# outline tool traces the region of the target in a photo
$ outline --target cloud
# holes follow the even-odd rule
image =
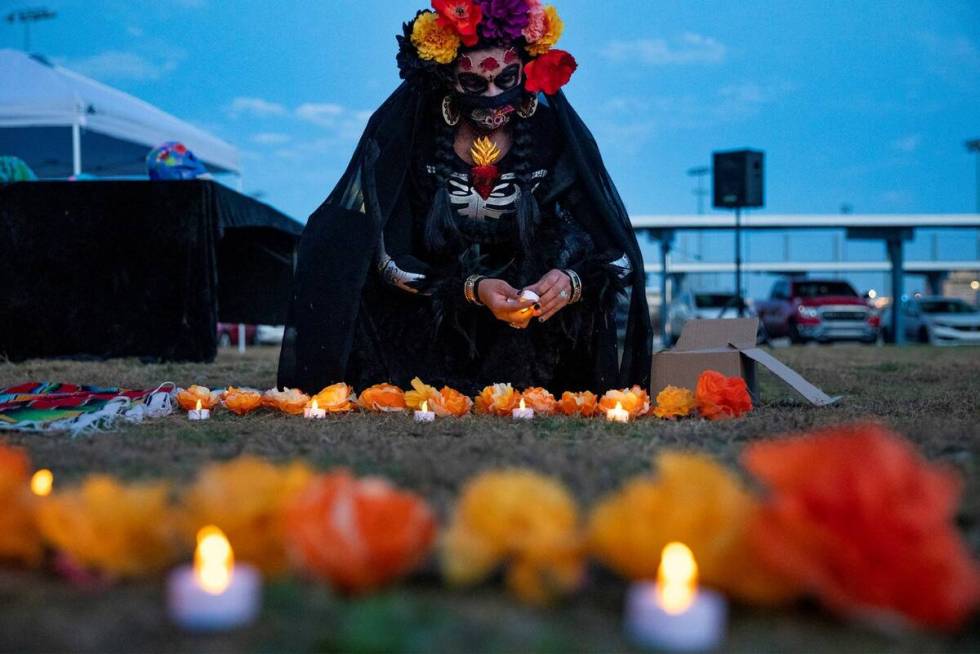
[[[337,122],[345,116],[346,112],[343,106],[333,103],[304,103],[297,107],[294,114],[301,119],[319,126],[331,128],[336,126]]]
[[[185,56],[181,50],[172,51],[169,57],[161,61],[155,61],[133,52],[111,50],[83,58],[57,61],[64,66],[79,73],[101,80],[156,80],[174,71]]]
[[[282,104],[255,97],[245,97],[241,96],[233,99],[226,111],[233,119],[243,115],[258,117],[285,116],[288,112]]]
[[[911,153],[917,150],[922,140],[921,134],[912,134],[893,140],[891,143],[891,148],[897,151],[905,153]]]
[[[251,138],[252,142],[262,145],[280,145],[288,142],[293,139],[290,135],[279,132],[261,132],[253,135]]]
[[[715,38],[691,32],[686,32],[670,41],[660,38],[612,41],[599,53],[610,61],[621,62],[625,61],[653,65],[713,64],[723,62],[727,53],[727,47]]]

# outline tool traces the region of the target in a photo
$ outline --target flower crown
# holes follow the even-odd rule
[[[553,5],[542,6],[541,0],[432,0],[432,10],[420,10],[410,22],[403,24],[403,34],[396,37],[399,44],[397,59],[401,79],[433,89],[443,87],[452,80],[451,64],[455,61],[461,48],[500,45],[515,47],[524,53],[525,89],[531,93],[543,92],[552,96],[568,81],[578,65],[573,56],[567,52],[554,48],[565,27]]]

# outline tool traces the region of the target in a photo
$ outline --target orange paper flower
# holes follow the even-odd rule
[[[584,417],[591,417],[597,414],[597,397],[591,391],[573,392],[565,391],[558,403],[558,408],[563,414],[568,416],[577,415]]]
[[[0,445],[0,561],[11,561],[29,565],[34,565],[40,562],[42,553],[42,543],[34,517],[34,511],[37,500],[30,491],[30,462],[26,453],[20,449]]]
[[[577,587],[583,571],[583,550],[576,503],[562,484],[556,480],[528,470],[514,469],[483,473],[466,484],[455,508],[451,524],[444,534],[441,545],[441,564],[445,575],[451,583],[463,585],[476,583],[486,578],[500,565],[507,564],[507,585],[522,599],[531,603],[544,603]]]
[[[513,409],[518,407],[521,397],[521,393],[515,391],[510,383],[497,383],[484,388],[475,400],[475,409],[477,414],[490,414],[510,417]]]
[[[550,392],[543,388],[537,387],[532,387],[525,390],[522,395],[527,407],[531,408],[539,415],[551,415],[557,410],[557,402],[554,396]]]
[[[656,405],[651,412],[657,417],[671,419],[689,416],[697,405],[694,394],[688,389],[671,386],[666,386],[656,397]]]
[[[433,544],[436,534],[436,521],[428,505],[418,496],[392,487],[384,480],[373,478],[357,479],[345,470],[317,476],[285,509],[286,540],[298,563],[313,574],[328,581],[337,588],[352,593],[373,590],[406,574],[422,562]]]
[[[323,389],[312,398],[316,400],[319,408],[326,410],[329,413],[337,413],[348,412],[353,410],[357,398],[352,387],[342,382],[328,386]]]
[[[169,488],[163,483],[124,484],[107,475],[94,475],[87,478],[81,486],[56,493],[38,505],[38,522],[44,538],[80,566],[102,572],[111,577],[134,577],[158,572],[175,561],[179,553],[177,545],[177,517],[168,502]]]
[[[202,409],[213,409],[219,402],[221,398],[221,394],[217,391],[212,391],[205,387],[197,385],[193,385],[186,389],[182,389],[177,392],[177,400],[179,405],[183,410],[188,411],[196,409],[198,400]]]
[[[648,393],[635,384],[632,388],[619,390],[614,389],[607,391],[599,401],[599,409],[602,414],[616,407],[617,402],[621,403],[623,409],[629,412],[630,418],[634,419],[647,413],[650,407],[649,397]]]
[[[699,412],[701,416],[710,420],[715,420],[739,417],[752,410],[752,402],[745,381],[739,376],[727,377],[717,371],[707,370],[701,373],[696,386],[695,396]]]
[[[293,415],[301,415],[309,402],[310,397],[298,389],[294,389],[287,388],[280,392],[276,387],[268,390],[262,395],[262,405]]]
[[[357,401],[358,406],[366,411],[387,412],[401,412],[407,409],[405,393],[401,388],[387,383],[380,383],[367,388],[362,391]]]
[[[267,575],[278,575],[287,569],[287,558],[283,542],[282,507],[312,479],[312,471],[304,465],[297,463],[280,467],[252,456],[244,456],[228,462],[209,465],[200,471],[196,480],[184,497],[184,529],[190,540],[202,526],[212,524],[220,528],[226,535],[233,548],[236,559],[249,562],[257,566]]]
[[[461,417],[469,414],[473,405],[473,401],[469,397],[445,385],[439,392],[440,393],[429,402],[429,408],[440,417]]]
[[[751,445],[742,456],[746,467],[770,488],[771,495],[752,527],[752,538],[760,554],[773,566],[798,581],[830,607],[844,614],[866,616],[881,612],[896,613],[922,625],[953,629],[968,619],[980,603],[980,571],[956,529],[954,519],[960,488],[959,479],[949,471],[926,462],[902,437],[877,424],[853,424]]]
[[[258,391],[233,387],[229,387],[223,394],[223,404],[229,410],[238,415],[244,415],[260,407],[262,403],[262,396]]]

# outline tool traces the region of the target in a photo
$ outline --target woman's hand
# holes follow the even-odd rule
[[[572,287],[571,280],[568,274],[558,269],[553,269],[547,273],[535,284],[526,288],[540,295],[540,315],[539,319],[542,323],[547,320],[569,303],[572,293]]]
[[[480,302],[488,308],[496,318],[507,323],[516,328],[525,328],[533,317],[537,314],[534,308],[534,301],[520,299],[520,292],[503,280],[490,278],[480,280],[477,291]]]

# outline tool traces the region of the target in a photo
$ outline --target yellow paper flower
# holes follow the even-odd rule
[[[401,412],[406,410],[405,392],[397,386],[385,383],[380,383],[364,389],[358,398],[357,405],[364,410],[382,412]]]
[[[323,409],[331,413],[349,412],[355,407],[356,397],[352,387],[345,383],[341,382],[326,387],[314,396],[311,400],[315,399],[319,408]]]
[[[183,410],[188,411],[196,409],[199,400],[202,409],[212,409],[219,403],[221,396],[220,391],[212,391],[206,387],[197,385],[193,385],[186,389],[182,389],[177,392],[177,400],[179,405]]]
[[[229,410],[238,415],[244,415],[260,407],[262,403],[262,396],[258,391],[233,387],[229,387],[222,395],[222,400],[225,407]]]
[[[760,563],[748,545],[746,527],[757,510],[757,502],[730,473],[707,457],[692,454],[666,453],[657,458],[658,477],[637,476],[619,491],[601,501],[591,512],[588,529],[590,549],[596,558],[615,571],[631,579],[655,579],[660,561],[660,553],[667,542],[678,541],[692,548],[702,581],[746,600],[767,603],[785,599],[790,595],[789,587]]]
[[[408,408],[415,410],[419,410],[423,401],[428,401],[430,406],[434,399],[439,396],[439,391],[434,387],[426,384],[418,377],[414,377],[411,382],[412,390],[405,392],[405,401]]]
[[[532,387],[525,390],[522,395],[527,407],[532,408],[538,415],[552,415],[557,410],[557,401],[551,392],[543,388],[537,387]]]
[[[292,388],[286,388],[280,392],[276,387],[268,390],[262,395],[262,405],[274,409],[293,415],[298,415],[303,414],[304,409],[309,401],[310,397],[298,389]]]
[[[411,36],[411,41],[418,51],[418,56],[424,60],[434,60],[441,64],[449,64],[455,60],[460,43],[458,35],[449,27],[445,27],[439,24],[437,14],[430,11],[425,11],[415,20]]]
[[[688,389],[671,386],[666,386],[656,397],[657,404],[652,410],[653,415],[660,418],[673,418],[689,416],[697,406],[694,394]]]
[[[26,453],[19,449],[0,445],[0,561],[10,561],[28,565],[35,565],[40,562],[42,553],[42,543],[35,520],[34,513],[38,499],[30,492],[30,462]]]
[[[564,24],[553,5],[549,5],[544,8],[544,15],[546,27],[543,34],[539,39],[532,43],[528,43],[525,49],[532,56],[538,56],[550,50],[559,40],[564,30]]]
[[[504,416],[510,416],[513,409],[518,407],[522,396],[508,383],[497,383],[484,388],[475,401],[475,409],[477,414],[488,414]]]
[[[637,385],[627,389],[614,389],[607,391],[599,401],[599,412],[602,416],[611,409],[615,408],[617,402],[621,404],[622,408],[629,412],[630,418],[634,419],[647,413],[650,406],[648,393]]]
[[[416,377],[411,382],[413,390],[405,392],[405,398],[407,406],[412,409],[420,409],[423,401],[427,402],[428,409],[440,417],[459,417],[469,414],[474,402],[467,396],[452,388],[445,386],[440,390],[425,384],[420,378]]]
[[[124,484],[107,475],[94,475],[87,478],[81,486],[56,493],[38,505],[38,521],[43,537],[78,565],[99,571],[113,577],[134,577],[158,572],[175,561],[179,553],[177,545],[177,517],[168,501],[169,488],[165,483]]]
[[[278,575],[287,570],[287,557],[284,545],[281,509],[312,477],[312,471],[303,464],[296,463],[285,466],[277,466],[256,457],[244,456],[228,462],[209,465],[200,471],[195,482],[187,491],[183,499],[184,508],[183,523],[185,537],[190,543],[200,527],[210,524],[216,525],[225,533],[233,548],[236,559],[249,562],[260,568],[267,575]]]
[[[481,581],[502,564],[508,565],[507,582],[510,589],[526,602],[543,603],[575,588],[580,581],[583,568],[583,550],[576,503],[561,482],[528,470],[513,469],[486,472],[471,480],[463,490],[441,543],[441,568],[450,583],[464,585]]]

